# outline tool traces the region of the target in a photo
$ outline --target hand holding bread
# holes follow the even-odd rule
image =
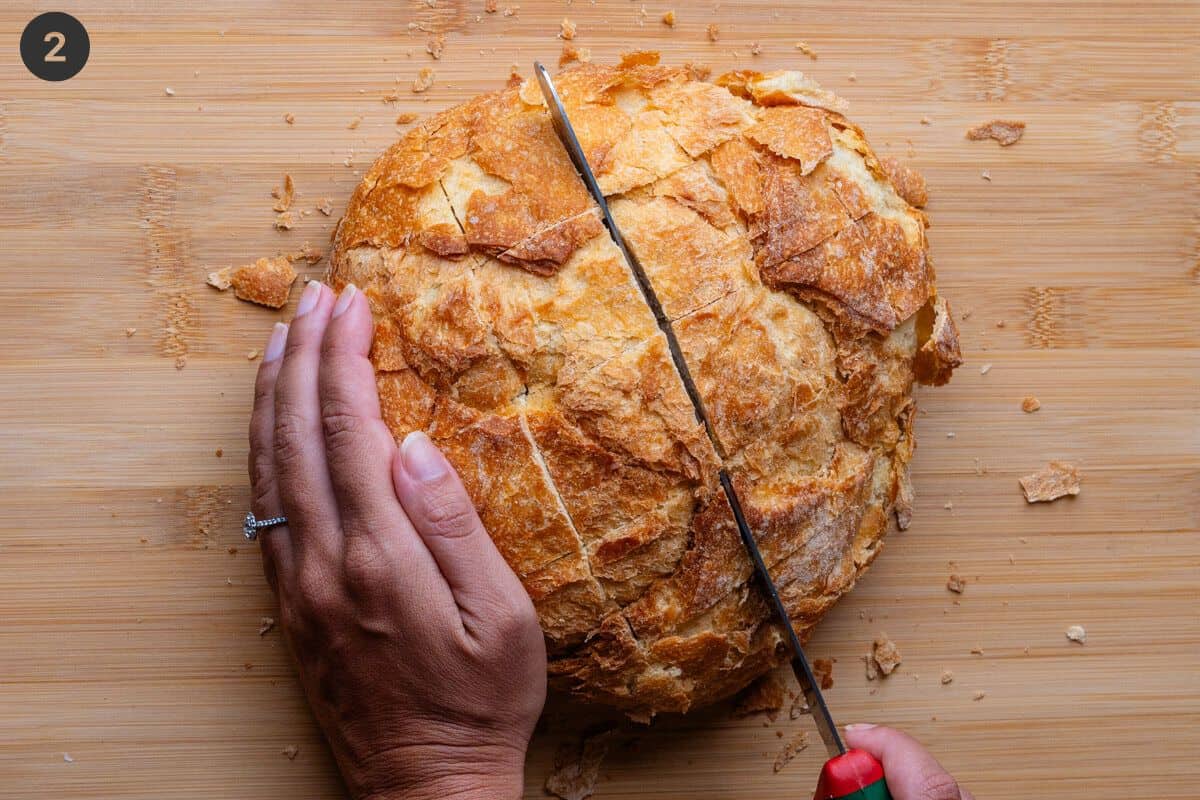
[[[530,599],[484,530],[456,473],[424,433],[413,433],[398,446],[381,418],[373,368],[367,358],[374,330],[366,300],[352,284],[337,299],[329,288],[315,281],[306,287],[291,326],[277,325],[260,364],[250,429],[253,512],[262,518],[283,514],[290,522],[260,534],[266,576],[280,603],[282,629],[297,663],[304,690],[352,795],[357,798],[520,797],[525,749],[544,700],[546,664],[542,637]]]

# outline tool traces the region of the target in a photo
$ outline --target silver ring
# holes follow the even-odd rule
[[[258,536],[258,531],[266,529],[287,523],[287,519],[282,516],[274,517],[263,520],[257,520],[252,512],[247,512],[244,520],[243,529],[243,533],[246,539],[252,541],[256,540]]]

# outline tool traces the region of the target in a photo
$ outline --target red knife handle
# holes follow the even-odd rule
[[[863,750],[852,749],[827,761],[822,769],[813,800],[893,800],[887,788],[882,765],[873,756]]]

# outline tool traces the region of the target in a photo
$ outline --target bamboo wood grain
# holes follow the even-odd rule
[[[259,618],[275,613],[253,548],[239,541],[238,520],[247,504],[245,433],[252,376],[271,322],[291,314],[250,307],[203,285],[207,271],[311,243],[324,248],[341,207],[374,157],[398,135],[398,112],[430,113],[500,85],[513,64],[558,60],[560,19],[578,23],[577,45],[606,61],[631,48],[663,49],[666,61],[702,61],[716,68],[800,68],[845,96],[878,151],[908,160],[927,175],[939,283],[960,317],[967,362],[948,387],[922,392],[914,476],[918,497],[913,528],[892,538],[870,573],[820,626],[810,655],[836,659],[830,702],[840,720],[897,724],[921,738],[979,798],[1194,797],[1200,770],[1200,242],[1200,6],[1190,2],[668,3],[516,1],[516,15],[484,14],[482,1],[157,3],[99,0],[76,12],[91,33],[91,62],[74,80],[48,85],[27,74],[14,47],[0,49],[0,434],[0,798],[338,798],[342,791],[276,632],[258,636]],[[774,755],[809,719],[731,719],[725,706],[624,733],[603,767],[597,798],[776,798],[808,795],[823,755],[812,747],[775,775]],[[539,797],[557,747],[588,724],[576,707],[553,701],[530,752],[526,796]],[[1076,461],[1085,476],[1080,497],[1026,507],[1015,480],[1052,458]],[[299,210],[330,198],[335,214],[309,213],[287,234],[274,231],[269,192],[286,171],[295,178]],[[881,630],[898,642],[905,660],[897,675],[867,684],[860,659]],[[1026,138],[1011,148],[963,139],[965,128],[996,117],[1027,121]],[[24,0],[0,8],[0,29],[11,41],[41,7]],[[444,59],[432,63],[412,22],[447,35]],[[423,96],[407,91],[418,67],[434,66],[437,83]],[[969,580],[961,598],[943,588],[951,570]],[[1087,627],[1086,646],[1065,640],[1069,624]],[[1027,393],[1044,403],[1032,416],[1018,407]],[[794,48],[803,39],[819,54],[813,61]],[[674,4],[674,30],[658,20]]]

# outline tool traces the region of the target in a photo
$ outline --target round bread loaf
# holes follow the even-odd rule
[[[336,290],[352,281],[365,291],[377,321],[373,353],[383,417],[398,440],[414,429],[426,430],[458,469],[493,540],[532,597],[546,636],[551,685],[640,717],[687,710],[732,694],[788,656],[758,589],[715,473],[727,467],[792,619],[802,638],[875,558],[892,519],[905,527],[912,507],[907,467],[913,448],[913,380],[942,384],[959,361],[957,335],[928,257],[920,176],[879,162],[837,98],[797,73],[732,73],[708,83],[690,67],[660,66],[656,54],[639,53],[616,66],[584,65],[559,75],[556,85],[614,216],[652,285],[710,416],[711,438],[695,414],[656,319],[557,138],[535,81],[525,81],[440,113],[414,128],[377,160],[353,195],[336,235],[329,280]]]

